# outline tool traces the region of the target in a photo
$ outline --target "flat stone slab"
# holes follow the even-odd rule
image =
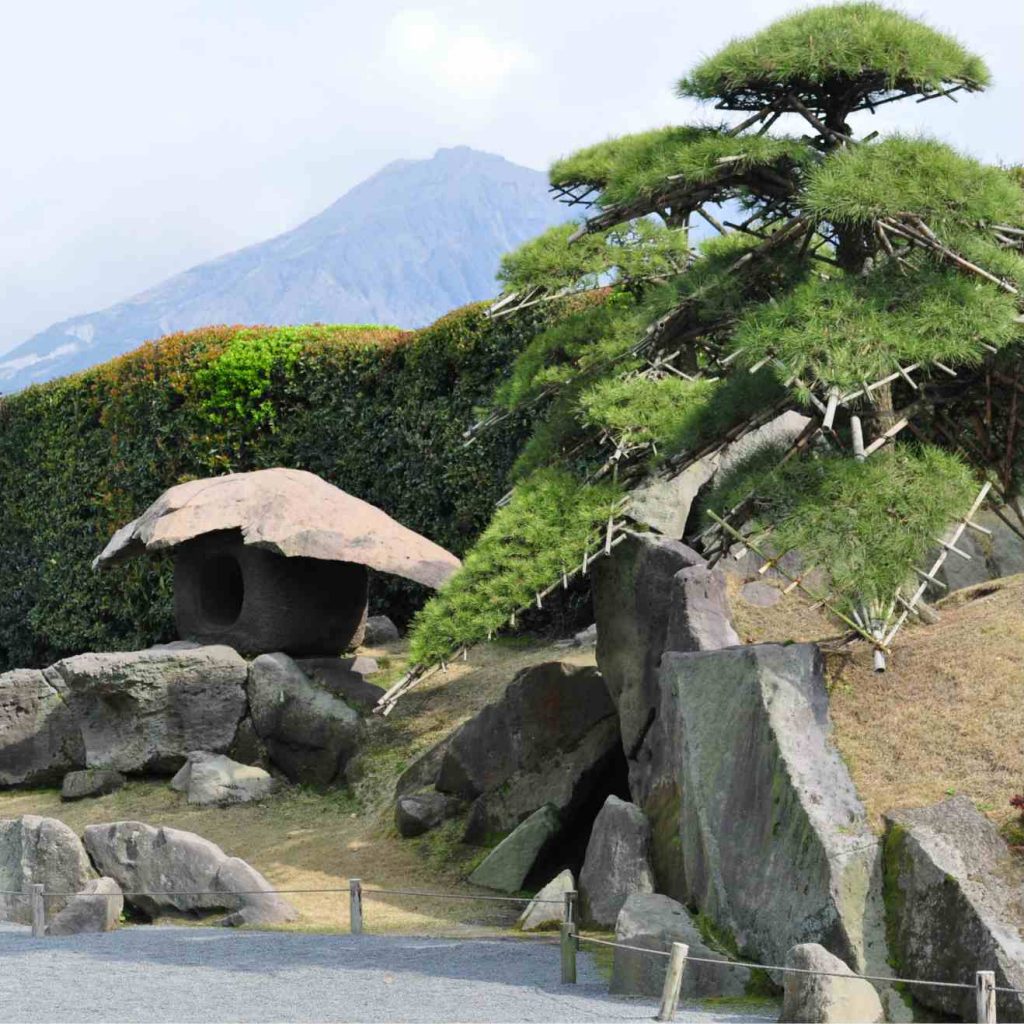
[[[506,893],[513,893],[520,890],[541,851],[560,829],[560,821],[557,811],[549,805],[545,805],[520,824],[516,829],[491,851],[470,876],[469,881],[474,884]]]

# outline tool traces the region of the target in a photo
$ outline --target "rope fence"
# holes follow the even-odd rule
[[[35,939],[46,935],[46,899],[208,897],[266,896],[308,894],[349,894],[349,932],[354,935],[363,934],[363,896],[402,896],[473,902],[495,902],[519,905],[556,905],[562,907],[559,939],[562,983],[573,984],[577,981],[576,955],[584,943],[651,956],[668,960],[657,1021],[672,1021],[679,1003],[685,966],[688,962],[762,970],[770,973],[805,975],[863,981],[872,984],[914,986],[975,991],[978,1024],[996,1024],[996,993],[1024,995],[1024,990],[996,985],[994,971],[976,971],[975,983],[844,973],[691,955],[686,944],[673,941],[668,951],[580,935],[577,919],[578,893],[574,890],[566,891],[560,899],[439,892],[383,888],[364,888],[360,879],[349,879],[347,887],[245,890],[151,891],[120,891],[116,893],[83,893],[48,891],[40,884],[32,884],[27,891],[0,890],[1,897],[30,900],[31,906],[31,934]]]

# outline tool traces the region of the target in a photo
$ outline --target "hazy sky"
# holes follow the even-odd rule
[[[280,0],[0,0],[0,87],[5,157],[0,164],[0,352],[56,320],[107,306],[185,267],[280,232],[322,209],[350,187],[395,157],[429,157],[437,147],[464,143],[540,169],[556,156],[608,135],[699,117],[699,107],[672,97],[673,81],[729,38],[757,29],[795,6],[788,0],[725,0],[713,5],[673,0],[514,0],[499,4],[460,0],[435,2]],[[954,34],[988,61],[996,82],[990,93],[932,102],[892,104],[874,120],[880,129],[924,127],[988,160],[1024,161],[1022,124],[1024,7],[1018,0],[916,0],[899,6]]]

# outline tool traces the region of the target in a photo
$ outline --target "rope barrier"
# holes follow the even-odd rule
[[[74,897],[89,898],[144,897],[229,896],[249,896],[303,894],[349,894],[349,888],[338,888],[334,887],[275,890],[227,890],[205,891],[123,891],[115,893],[101,893],[43,892],[43,898],[70,898]],[[365,887],[360,890],[365,895],[400,895],[474,901],[497,901],[524,904],[538,903],[562,905],[564,900],[538,899],[522,897],[461,894],[394,889],[370,889]],[[30,894],[12,892],[8,894],[27,898]]]
[[[842,978],[887,984],[901,984],[967,990],[975,990],[974,984],[958,982],[930,981],[892,976],[850,974],[764,964],[760,963],[694,956],[688,954],[685,960],[697,963],[716,964],[727,967],[741,967],[772,972]],[[310,894],[351,894],[351,888],[330,887],[280,890],[139,891],[124,891],[115,893],[41,892],[41,898],[104,898],[131,897],[140,898],[213,896],[223,897]],[[360,888],[360,895],[393,895],[469,901],[503,902],[521,904],[540,904],[563,905],[565,900],[506,896],[478,895],[381,888]],[[575,934],[577,944],[586,943],[666,958],[672,957],[669,952]],[[0,896],[31,899],[33,894],[10,890],[0,890]],[[994,986],[995,992],[1024,996],[1024,990],[1003,986]]]
[[[843,978],[888,984],[899,983],[929,987],[937,987],[975,990],[974,984],[940,981],[929,981],[891,976],[875,976],[823,971],[763,964],[743,961],[737,961],[693,956],[688,954],[686,958],[688,962],[715,964],[732,967],[755,968],[774,972]],[[579,935],[578,941],[639,952],[667,958],[671,956],[669,952],[598,939]],[[997,986],[994,991],[1014,994],[1024,994],[1024,990]]]

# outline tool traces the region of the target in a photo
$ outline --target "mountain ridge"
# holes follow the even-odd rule
[[[105,309],[61,320],[0,356],[0,394],[90,367],[168,333],[219,323],[291,324],[316,322],[394,324],[410,328],[422,326],[456,307],[494,295],[494,277],[501,254],[569,216],[567,209],[549,200],[544,174],[467,146],[443,147],[426,160],[398,159],[353,187],[319,213],[283,233],[193,266]]]

